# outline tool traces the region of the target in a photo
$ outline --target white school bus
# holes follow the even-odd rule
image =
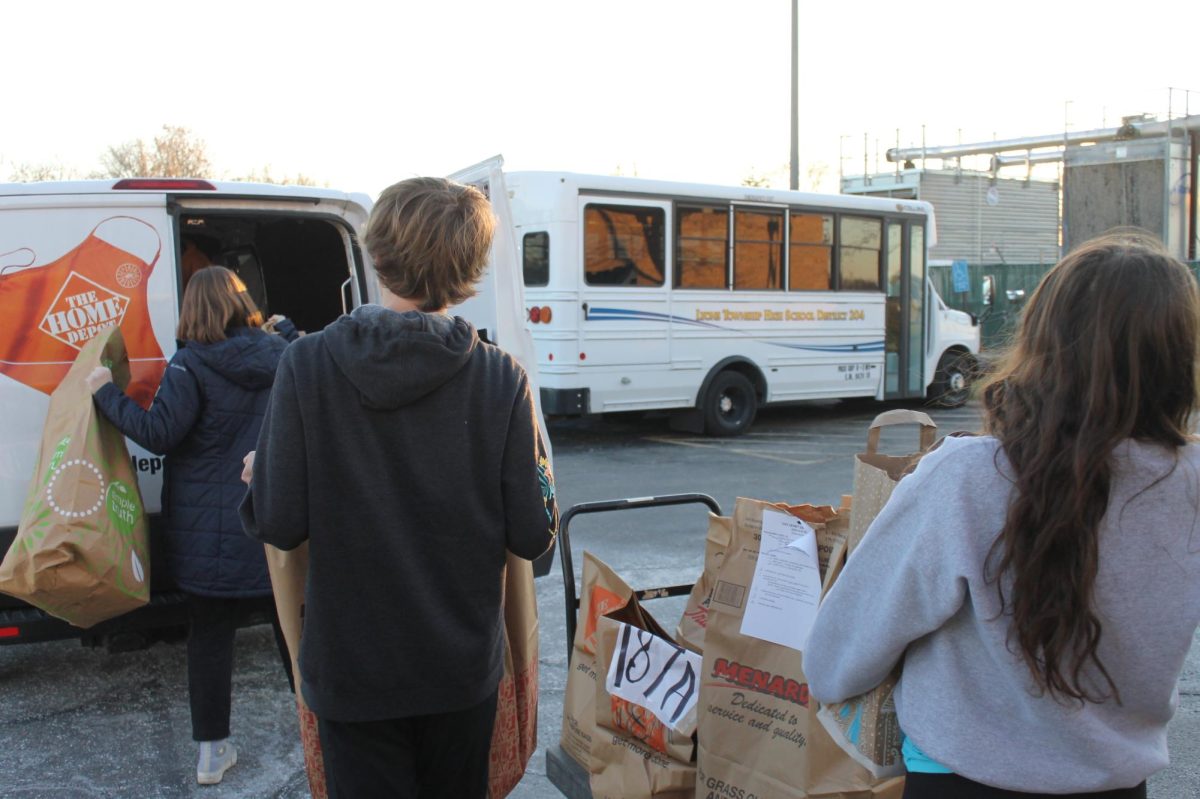
[[[543,409],[548,414],[580,414],[678,408],[677,424],[716,436],[745,432],[762,404],[828,398],[927,399],[951,406],[966,402],[967,382],[981,340],[975,318],[947,308],[926,278],[927,251],[935,235],[932,206],[923,202],[548,172],[506,173],[516,236],[520,244],[528,322],[535,343]]]

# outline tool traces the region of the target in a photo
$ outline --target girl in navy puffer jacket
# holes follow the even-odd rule
[[[197,781],[215,784],[236,761],[236,752],[229,742],[233,643],[237,619],[244,599],[270,595],[271,588],[262,546],[245,535],[236,509],[246,490],[240,479],[243,455],[254,449],[278,363],[287,342],[260,329],[262,317],[239,278],[225,267],[213,266],[195,272],[185,289],[177,333],[181,346],[169,362],[150,410],[143,410],[111,382],[110,370],[98,367],[87,379],[99,410],[128,437],[151,452],[165,455],[163,506],[166,517],[166,558],[173,580],[189,596],[188,684],[194,740],[200,742]]]

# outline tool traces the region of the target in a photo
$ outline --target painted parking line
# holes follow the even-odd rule
[[[718,449],[722,452],[726,453],[802,466],[820,464],[845,455],[839,455],[810,460],[789,458],[758,451],[729,447],[711,443],[703,443],[699,441],[665,437],[651,436],[643,439],[656,443],[704,449]]]
[[[783,433],[764,431],[753,431],[739,435],[739,439],[750,440],[791,440],[816,438],[831,439],[865,440],[865,433],[860,433],[817,431],[804,431],[800,430]],[[864,431],[868,427],[864,424]]]
[[[736,441],[739,449],[750,451],[780,449],[801,450],[800,454],[807,455],[803,450],[816,450],[812,454],[819,455],[829,452],[857,452],[864,448],[866,441],[865,436],[847,436],[844,440],[832,441],[820,435],[807,436],[781,435],[767,438],[751,439],[745,436],[740,436],[735,439],[717,439],[701,436],[694,437],[686,436],[660,435],[647,437],[643,439],[660,443],[676,443],[687,446],[727,448]]]

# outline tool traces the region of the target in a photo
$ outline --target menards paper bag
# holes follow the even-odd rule
[[[111,326],[96,334],[83,348],[58,387],[52,392],[37,465],[15,539],[0,566],[0,589],[78,627],[86,628],[144,605],[149,599],[148,529],[142,501],[123,435],[98,412],[83,379],[100,364],[111,367],[115,384],[124,389],[131,374],[120,329]]]
[[[733,539],[717,577],[705,640],[699,712],[697,798],[721,799],[733,796],[840,799],[899,798],[903,791],[903,779],[879,781],[840,748],[816,719],[816,701],[810,700],[801,651],[740,633],[760,551],[764,510],[783,511],[806,522],[816,532],[816,552],[822,577],[819,591],[827,589],[837,565],[845,555],[849,508],[778,505],[738,498],[733,518]]]
[[[596,729],[592,739],[590,787],[595,799],[691,799],[695,790],[695,703],[698,691],[698,670],[679,657],[683,652],[635,599],[598,619],[596,643]],[[658,708],[677,728],[668,727],[649,707],[627,697],[665,699],[669,710]],[[610,671],[625,680],[626,698],[609,692],[607,681]],[[681,677],[665,678],[674,664],[679,663]]]
[[[590,770],[592,741],[596,730],[596,636],[598,620],[604,614],[626,605],[633,598],[634,590],[609,567],[586,550],[583,557],[582,586],[578,616],[563,705],[562,748],[583,767]]]
[[[523,778],[527,764],[537,746],[536,726],[538,703],[538,620],[532,563],[509,553],[507,557],[503,598],[505,623],[504,671],[499,686],[497,708],[490,751],[488,796],[493,799],[507,796]]]
[[[324,799],[328,796],[316,716],[304,701],[300,690],[299,651],[303,625],[305,592],[308,570],[308,542],[292,550],[284,551],[265,544],[265,553],[281,629],[290,655],[292,672],[297,689],[296,696],[300,736],[303,748],[306,772],[311,796],[315,799]]]
[[[732,537],[732,518],[720,516],[710,513],[703,570],[699,578],[693,586],[675,633],[676,642],[694,652],[702,652],[704,636],[711,602],[712,589],[716,579],[716,575]]]
[[[850,553],[857,546],[871,523],[883,508],[900,478],[914,468],[918,460],[933,446],[937,430],[936,425],[928,415],[918,411],[899,409],[880,413],[873,421],[868,432],[866,450],[856,456],[855,462],[853,503],[848,540]],[[919,450],[913,453],[899,456],[882,454],[877,451],[881,428],[905,424],[920,425]]]

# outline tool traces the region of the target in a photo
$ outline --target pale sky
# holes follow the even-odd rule
[[[105,146],[155,135],[164,124],[185,126],[205,141],[218,179],[268,167],[277,175],[302,173],[337,189],[374,193],[397,180],[417,174],[444,174],[499,153],[510,169],[546,169],[733,184],[750,175],[767,175],[786,188],[789,151],[790,3],[786,0],[614,0],[593,4],[570,0],[262,2],[255,0],[60,2],[2,2],[5,62],[0,120],[0,181],[20,164],[60,164],[84,174],[98,168]],[[1176,114],[1200,112],[1200,3],[1181,0],[1142,0],[1136,3],[978,2],[800,2],[801,183],[807,189],[809,166],[824,167],[823,190],[836,191],[840,147],[848,174],[862,173],[864,133],[868,137],[869,167],[889,169],[882,152],[896,143],[919,145],[924,124],[929,145],[1015,137],[1118,124],[1120,116],[1145,112],[1165,116],[1172,86]]]

